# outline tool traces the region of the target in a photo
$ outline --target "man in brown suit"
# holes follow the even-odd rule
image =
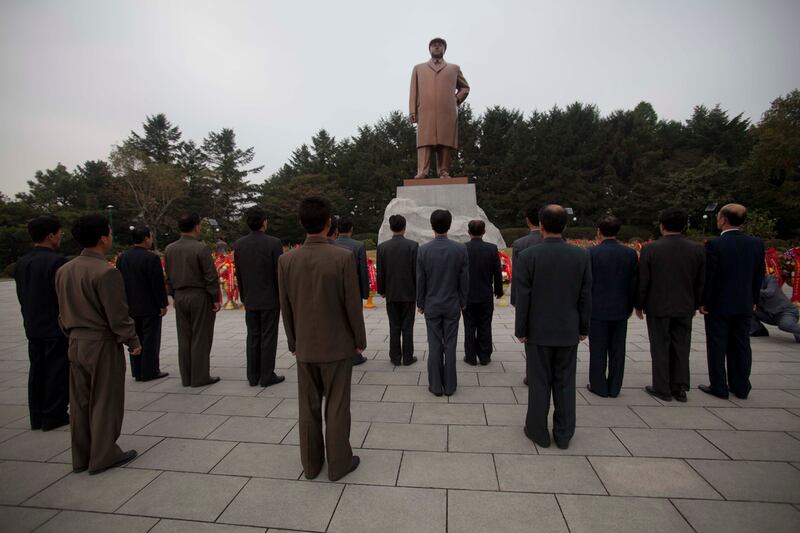
[[[429,42],[430,61],[416,65],[412,72],[410,91],[410,121],[417,124],[418,171],[415,178],[427,178],[432,154],[436,149],[438,174],[442,178],[449,178],[449,169],[452,149],[457,148],[458,113],[457,108],[469,95],[469,87],[458,65],[446,63],[443,58],[447,45],[443,38],[435,38]]]
[[[70,417],[73,471],[77,473],[88,469],[90,474],[97,474],[107,469],[127,463],[137,455],[135,450],[123,452],[116,443],[121,431],[124,413],[125,361],[122,345],[127,345],[132,356],[141,355],[141,348],[133,320],[129,317],[122,274],[108,263],[105,257],[113,244],[108,220],[100,214],[82,216],[76,221],[72,229],[73,238],[83,247],[81,255],[60,268],[55,274],[55,283],[59,304],[59,323],[69,339],[70,380]]]
[[[195,213],[182,215],[178,223],[181,234],[180,238],[165,248],[165,265],[168,293],[173,296],[175,306],[179,367],[183,386],[199,387],[219,382],[219,377],[210,377],[210,351],[212,346],[215,315],[221,307],[218,275],[209,248],[199,240],[200,232],[200,217]]]
[[[313,479],[320,473],[327,452],[328,478],[334,482],[356,469],[360,459],[353,455],[349,440],[350,428],[350,398],[353,352],[361,353],[366,347],[366,337],[359,286],[354,256],[350,251],[336,246],[330,246],[326,237],[331,225],[330,204],[325,198],[309,197],[302,201],[299,208],[299,219],[307,234],[304,245],[279,257],[278,272],[280,306],[289,349],[297,358],[300,451],[306,479]],[[321,407],[323,395],[326,399],[325,412],[325,436],[323,440]]]

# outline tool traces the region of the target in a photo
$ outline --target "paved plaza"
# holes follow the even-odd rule
[[[753,339],[753,390],[748,400],[722,400],[700,393],[695,385],[708,382],[702,319],[695,319],[691,359],[692,387],[687,404],[657,401],[642,390],[651,381],[646,325],[635,318],[630,321],[624,389],[617,399],[603,399],[587,393],[588,349],[584,342],[579,349],[577,431],[568,450],[538,449],[522,432],[527,399],[522,346],[513,338],[513,309],[497,306],[493,329],[495,350],[489,367],[470,367],[458,358],[458,389],[452,397],[436,397],[427,392],[425,323],[418,315],[415,330],[417,365],[395,368],[388,361],[388,323],[381,299],[377,309],[365,311],[369,361],[353,370],[351,443],[362,461],[358,470],[336,483],[327,482],[325,469],[314,482],[303,478],[298,447],[296,371],[281,331],[277,365],[288,381],[269,388],[249,387],[245,379],[245,324],[242,310],[218,313],[211,366],[222,382],[200,389],[180,387],[173,309],[165,317],[161,365],[170,378],[140,384],[127,377],[126,411],[120,446],[138,449],[140,456],[127,466],[95,476],[71,473],[69,431],[29,431],[27,413],[27,348],[12,282],[0,282],[0,488],[0,531],[82,532],[257,532],[272,531],[489,532],[689,531],[800,532],[800,349],[791,336],[770,328],[771,337]]]

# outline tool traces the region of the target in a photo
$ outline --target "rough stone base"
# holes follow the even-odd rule
[[[398,187],[396,197],[387,205],[379,234],[379,243],[389,239],[392,235],[388,221],[390,216],[397,214],[403,215],[407,220],[406,237],[423,244],[433,239],[434,235],[430,225],[430,214],[437,209],[447,209],[453,214],[453,221],[449,234],[450,238],[460,242],[468,242],[468,224],[470,220],[479,219],[486,223],[485,241],[495,244],[500,248],[505,248],[506,244],[498,228],[490,222],[484,211],[477,205],[475,184],[450,184],[448,185],[431,185],[407,187]]]

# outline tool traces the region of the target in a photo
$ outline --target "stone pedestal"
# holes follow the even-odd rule
[[[407,222],[406,237],[423,244],[433,239],[434,235],[430,225],[430,214],[437,209],[447,209],[453,214],[453,220],[448,237],[460,242],[469,241],[468,222],[475,219],[483,220],[486,225],[485,241],[495,244],[500,248],[507,247],[498,228],[490,222],[483,210],[477,204],[475,185],[467,183],[467,178],[449,178],[447,179],[433,179],[405,180],[406,186],[397,187],[396,196],[386,207],[378,239],[379,243],[389,239],[392,235],[389,225],[389,217],[396,214],[404,216]]]

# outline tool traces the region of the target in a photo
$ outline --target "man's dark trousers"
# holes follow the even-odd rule
[[[602,396],[607,395],[615,397],[620,393],[623,381],[625,361],[625,348],[628,320],[601,320],[591,319],[589,338],[590,358],[589,378],[592,391]],[[606,368],[608,373],[606,378]]]
[[[749,333],[752,315],[726,316],[710,313],[705,316],[705,324],[707,347],[707,358],[711,390],[717,395],[724,396],[731,392],[738,397],[746,398],[752,388],[749,379],[752,363],[752,356]],[[726,375],[726,359],[727,361],[727,378]]]
[[[465,357],[467,361],[474,364],[478,360],[485,365],[490,361],[492,350],[492,334],[491,327],[494,308],[494,301],[487,302],[468,303],[463,312],[465,335],[464,347],[465,349]]]
[[[575,431],[576,393],[575,388],[577,356],[577,345],[564,347],[554,347],[526,344],[526,369],[529,382],[528,393],[528,408],[526,418],[527,431],[533,439],[549,441],[548,429],[551,389],[554,406],[553,421],[553,437],[558,442],[569,442]]]
[[[67,354],[69,340],[65,337],[42,339],[29,339],[28,343],[30,366],[28,385],[28,399],[31,425],[32,429],[49,429],[59,426],[64,425],[68,418],[67,408],[69,400],[69,360]]]
[[[162,323],[162,317],[158,315],[149,316],[131,317],[134,321],[136,332],[142,347],[142,353],[138,356],[130,356],[131,372],[135,379],[141,381],[148,381],[154,379],[160,372],[160,363],[159,359],[161,339]]]
[[[692,317],[654,317],[648,314],[646,318],[651,349],[652,367],[652,383],[656,392],[666,395],[674,395],[682,391],[688,391],[690,387],[690,375],[689,356],[691,340]]]
[[[413,333],[415,304],[412,300],[411,302],[387,302],[386,306],[389,323],[390,342],[389,355],[391,362],[398,366],[401,362],[401,356],[403,364],[410,364],[412,360],[414,350],[413,341]]]
[[[280,312],[278,308],[273,310],[247,310],[245,316],[247,331],[246,353],[247,361],[247,374],[248,382],[253,386],[259,385],[267,386],[274,372],[278,337],[278,329]]]
[[[431,390],[436,394],[453,394],[457,386],[457,377],[455,365],[458,330],[460,320],[460,316],[450,317],[442,315],[434,317],[426,317],[426,322],[429,351],[427,365]]]

